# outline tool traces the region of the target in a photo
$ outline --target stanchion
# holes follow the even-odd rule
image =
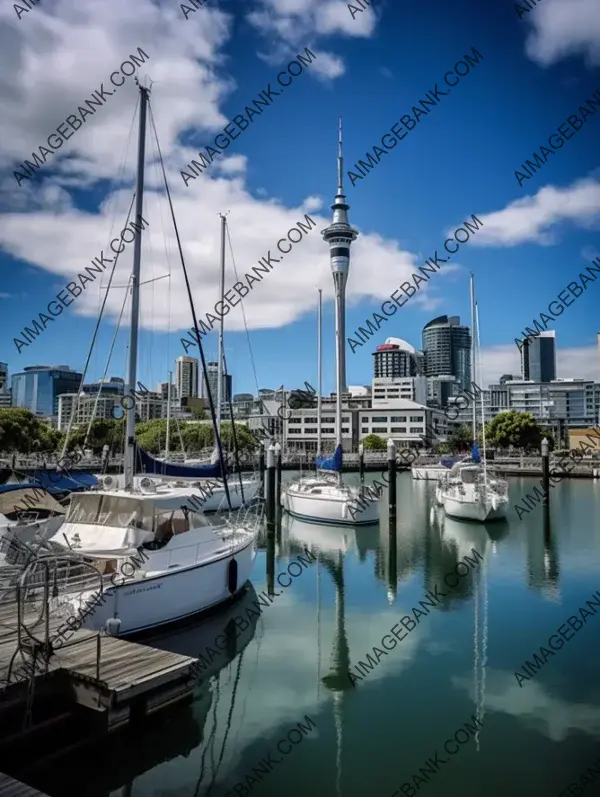
[[[390,438],[387,443],[388,467],[388,491],[389,517],[390,529],[392,526],[395,530],[397,509],[396,504],[397,487],[396,480],[397,469],[396,462],[396,449],[394,441]]]
[[[273,446],[269,446],[267,451],[266,482],[266,500],[267,534],[274,534],[275,527],[276,499],[276,476],[275,453]]]

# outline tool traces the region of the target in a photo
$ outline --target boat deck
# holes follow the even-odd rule
[[[48,797],[45,794],[31,787],[4,774],[0,773],[0,793],[1,797]]]

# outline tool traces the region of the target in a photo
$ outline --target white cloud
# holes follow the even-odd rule
[[[521,198],[512,202],[504,209],[487,214],[477,214],[483,225],[468,243],[474,246],[501,246],[510,247],[532,242],[547,246],[555,242],[558,233],[551,228],[562,222],[568,222],[582,228],[600,227],[600,182],[592,178],[584,178],[565,188],[543,187],[535,195]]]
[[[278,64],[294,57],[307,46],[318,56],[310,66],[311,74],[326,79],[334,79],[346,72],[343,60],[333,53],[318,49],[311,43],[318,42],[320,38],[341,35],[352,37],[369,37],[373,35],[376,23],[376,17],[372,9],[367,7],[364,12],[356,14],[354,20],[347,3],[340,0],[256,0],[256,7],[247,14],[247,20],[269,42],[269,52],[259,54],[267,63]]]
[[[600,65],[600,8],[597,0],[545,0],[522,17],[533,27],[526,41],[526,52],[529,57],[543,66],[547,66],[569,56],[582,55],[590,67]]]

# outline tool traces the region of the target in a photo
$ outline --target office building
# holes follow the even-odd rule
[[[67,430],[73,414],[75,412],[72,425],[73,429],[83,426],[87,427],[91,420],[110,420],[123,413],[121,402],[122,392],[110,391],[106,392],[102,391],[100,395],[74,392],[70,393],[62,393],[58,398],[57,421],[57,429],[62,432]],[[114,408],[118,408],[118,412],[113,412]]]
[[[404,378],[396,377],[382,377],[373,379],[372,388],[372,408],[379,408],[393,406],[394,401],[401,399],[416,402],[420,404],[426,404],[427,400],[427,379],[423,376],[412,376]]]
[[[471,379],[471,332],[469,327],[460,324],[460,317],[443,315],[432,320],[423,328],[422,337],[424,357],[425,373],[427,377],[455,377],[462,388],[469,388]]]
[[[176,359],[175,382],[178,398],[193,397],[198,397],[198,378],[199,368],[198,359],[191,357],[181,356]]]
[[[37,365],[24,368],[22,372],[12,375],[12,406],[28,410],[37,415],[49,417],[58,416],[58,398],[61,394],[79,391],[82,375],[65,365],[41,366]]]
[[[167,400],[169,391],[169,381],[159,383],[157,391],[165,401]],[[177,387],[175,384],[171,384],[171,401],[178,399]]]
[[[556,379],[556,344],[554,331],[545,331],[534,337],[525,338],[521,342],[521,375],[523,380],[548,383]]]
[[[213,402],[216,408],[217,397],[218,375],[218,361],[207,362],[207,372],[208,382]],[[222,374],[222,401],[226,406],[231,396],[232,390],[232,377],[228,374]],[[206,388],[206,382],[203,377],[201,385],[201,390],[200,394],[202,398],[208,400],[208,394]]]
[[[8,367],[6,363],[0,362],[0,394],[4,394],[8,392],[9,388],[8,381]]]

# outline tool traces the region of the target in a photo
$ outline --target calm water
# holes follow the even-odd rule
[[[398,478],[399,513],[395,541],[386,521],[377,527],[354,530],[307,525],[284,516],[275,554],[276,576],[306,548],[318,558],[272,600],[235,640],[234,617],[245,617],[257,596],[251,591],[238,604],[198,625],[151,640],[153,645],[193,655],[205,654],[218,635],[225,650],[214,658],[192,704],[146,724],[140,730],[115,735],[110,742],[37,771],[34,784],[52,796],[73,795],[153,797],[299,796],[390,797],[405,782],[412,786],[401,794],[507,797],[557,797],[600,756],[600,611],[520,687],[514,675],[582,605],[600,588],[600,482],[564,481],[552,491],[551,529],[545,532],[540,506],[522,519],[486,526],[447,520],[432,512],[434,483],[413,482],[405,473]],[[447,593],[387,655],[353,687],[347,673],[382,641],[399,622],[436,586]],[[474,548],[484,557],[451,589],[444,585],[444,578]],[[482,724],[479,732],[449,755],[442,746],[476,716]],[[267,553],[262,545],[251,578],[256,593],[266,590]],[[511,502],[517,502],[539,479],[511,479]],[[424,763],[438,752],[439,772]],[[277,746],[301,722],[306,733],[292,732],[277,752]],[[272,771],[259,762],[271,753]],[[584,792],[597,795],[598,781]]]

